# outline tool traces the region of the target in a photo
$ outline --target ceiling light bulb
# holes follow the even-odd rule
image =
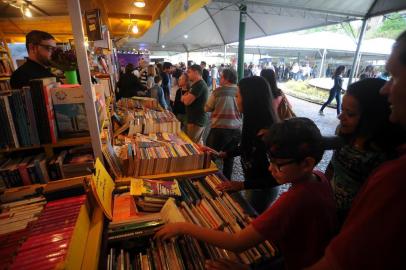
[[[133,2],[134,6],[135,6],[139,8],[144,8],[146,4],[145,5],[145,1],[141,0],[136,0],[135,2],[134,0],[134,4]]]
[[[132,26],[132,32],[135,34],[137,34],[139,31],[138,27],[136,24]]]
[[[163,48],[165,48],[165,45],[160,46]]]
[[[26,17],[30,17],[31,19],[32,15],[32,14],[29,8],[28,7],[24,9],[24,14]]]
[[[184,38],[187,39],[188,37],[187,33],[186,35],[185,33]]]

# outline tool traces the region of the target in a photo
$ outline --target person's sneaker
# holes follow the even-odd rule
[[[324,112],[320,110],[319,113],[320,116],[324,116]]]

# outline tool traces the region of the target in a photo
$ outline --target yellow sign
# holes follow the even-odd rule
[[[112,219],[112,193],[115,187],[115,183],[98,158],[97,158],[95,166],[95,173],[96,174],[92,175],[91,185],[93,193],[99,205],[102,209],[107,218],[110,220]]]
[[[199,9],[210,2],[210,0],[172,0],[161,14],[161,30],[163,34],[168,32],[181,22],[190,16]]]

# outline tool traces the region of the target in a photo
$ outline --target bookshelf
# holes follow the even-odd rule
[[[10,77],[14,69],[9,50],[6,41],[2,39],[0,39],[0,92],[3,92],[11,89],[10,82]]]
[[[9,153],[14,152],[31,150],[43,148],[45,153],[47,157],[51,157],[54,153],[53,152],[54,147],[55,148],[67,147],[72,146],[78,146],[91,143],[91,139],[90,136],[86,136],[88,137],[80,137],[76,138],[62,139],[58,140],[58,142],[54,144],[45,144],[34,146],[26,147],[12,148],[0,149],[0,153]]]

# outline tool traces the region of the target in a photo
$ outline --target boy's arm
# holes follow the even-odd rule
[[[229,233],[205,228],[189,223],[171,223],[173,224],[168,224],[162,229],[156,233],[155,237],[159,238],[164,240],[174,236],[184,234],[189,235],[199,240],[209,243],[218,247],[223,248],[235,252],[241,252],[254,246],[266,240],[254,229],[252,225],[248,226],[241,231],[236,233]]]

